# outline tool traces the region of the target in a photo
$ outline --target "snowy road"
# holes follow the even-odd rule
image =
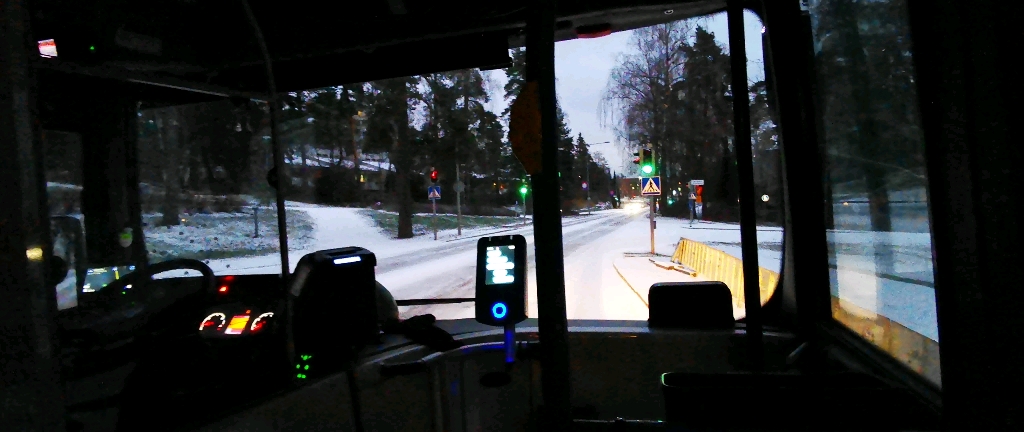
[[[610,264],[613,257],[621,255],[621,250],[632,241],[638,249],[642,248],[644,236],[630,235],[639,220],[641,226],[646,227],[646,223],[635,215],[618,211],[607,211],[579,223],[563,226],[563,252],[565,260],[567,310],[569,319],[589,318],[612,319],[647,319],[646,307],[616,274]],[[432,250],[404,255],[396,260],[382,260],[378,269],[378,280],[392,292],[397,299],[468,297],[474,297],[476,239],[451,246],[442,251]],[[431,312],[440,319],[467,318],[474,316],[472,303],[467,304],[423,306],[403,308],[402,314],[407,316]],[[528,279],[529,283],[529,316],[537,317],[537,289],[535,264],[533,259],[535,243],[532,229],[517,231],[526,237],[530,259]]]
[[[288,206],[306,211],[315,223],[315,240],[310,250],[292,250],[289,254],[289,263],[293,270],[299,258],[312,251],[349,246],[361,246],[373,252],[377,258],[376,278],[392,292],[396,299],[474,297],[476,240],[483,235],[523,234],[529,246],[530,316],[536,316],[536,284],[532,225],[509,228],[481,228],[464,230],[460,238],[451,231],[441,232],[436,242],[431,234],[402,240],[389,237],[375,228],[369,218],[356,209],[313,206]],[[642,251],[647,247],[646,220],[635,212],[614,210],[563,219],[563,243],[565,262],[567,305],[570,318],[621,319],[646,319],[647,311],[644,305],[614,271],[610,261],[625,251]],[[211,260],[207,262],[217,274],[264,274],[280,272],[280,258],[276,253],[260,256]],[[402,315],[433,313],[439,318],[473,317],[472,304],[402,307]],[[175,272],[165,272],[161,277],[180,276]]]

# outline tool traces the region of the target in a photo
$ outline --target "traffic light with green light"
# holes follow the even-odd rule
[[[640,170],[642,174],[646,175],[650,175],[654,173],[654,161],[651,149],[643,149],[641,153],[640,162]]]

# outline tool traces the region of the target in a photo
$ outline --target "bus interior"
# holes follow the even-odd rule
[[[915,431],[1018,430],[1024,426],[1022,327],[1013,317],[1022,303],[1018,286],[1020,194],[1012,177],[1021,162],[1021,149],[1008,145],[1010,124],[1023,109],[1009,97],[1020,4],[955,0],[590,0],[275,2],[261,0],[128,2],[124,0],[0,0],[0,185],[2,416],[2,431],[561,431]]]

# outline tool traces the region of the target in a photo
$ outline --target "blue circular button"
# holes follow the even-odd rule
[[[507,308],[504,304],[499,302],[492,306],[492,314],[496,319],[500,319],[505,317],[507,313]]]

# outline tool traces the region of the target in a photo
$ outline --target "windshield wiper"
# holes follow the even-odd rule
[[[419,299],[397,300],[396,301],[397,306],[415,306],[424,305],[447,304],[451,304],[475,302],[475,298],[442,298],[440,299]]]

